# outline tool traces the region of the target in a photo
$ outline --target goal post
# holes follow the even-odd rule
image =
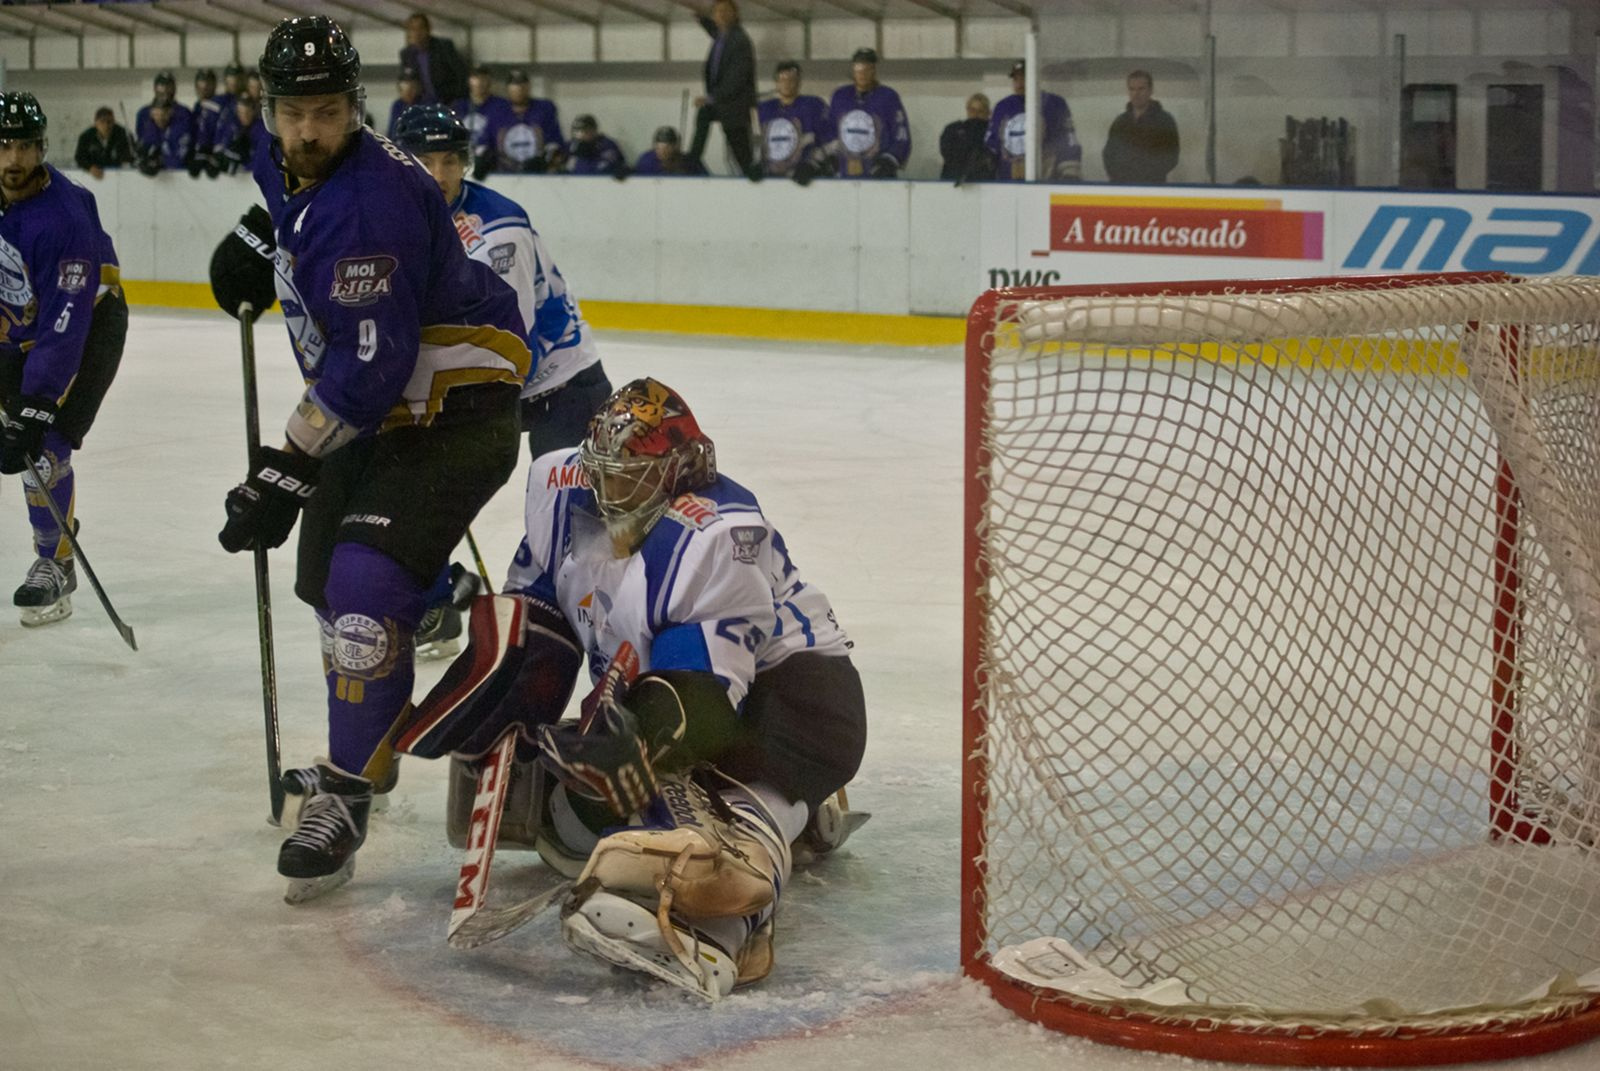
[[[1267,1063],[1395,1066],[1506,1058],[1561,1047],[1600,1035],[1600,284],[1600,278],[1533,279],[1481,273],[1000,290],[981,295],[967,319],[961,967],[1019,1015],[1096,1040],[1205,1058]]]

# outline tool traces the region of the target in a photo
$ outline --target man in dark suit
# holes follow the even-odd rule
[[[415,69],[421,77],[422,87],[421,103],[441,103],[449,106],[468,94],[468,67],[450,39],[432,36],[430,19],[425,13],[417,12],[408,17],[405,23],[406,44],[400,51],[400,67]]]
[[[759,170],[754,167],[751,150],[751,113],[757,103],[753,44],[741,24],[737,5],[733,0],[716,0],[708,14],[699,15],[700,24],[714,40],[705,64],[706,95],[696,98],[697,112],[694,138],[688,155],[695,161],[701,161],[712,121],[720,122],[728,146],[741,172],[754,178],[759,176]]]

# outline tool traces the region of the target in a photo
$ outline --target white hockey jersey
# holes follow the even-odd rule
[[[623,642],[630,643],[639,656],[641,669],[710,671],[724,682],[733,706],[740,707],[756,674],[801,651],[843,656],[852,647],[823,592],[802,580],[781,538],[748,490],[724,477],[691,494],[679,496],[631,557],[616,559],[573,448],[545,454],[531,465],[526,499],[527,534],[508,573],[505,592],[535,596],[557,604],[586,647],[592,679],[598,680]]]
[[[527,343],[535,359],[521,396],[527,398],[553,390],[599,360],[592,334],[579,306],[524,210],[508,197],[468,179],[450,210],[468,257],[488,265],[516,291],[525,323],[529,326]]]

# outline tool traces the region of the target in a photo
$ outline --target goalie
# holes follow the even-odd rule
[[[854,824],[833,799],[857,770],[865,744],[865,703],[847,640],[823,592],[802,580],[781,537],[748,490],[717,472],[713,445],[679,395],[654,379],[639,379],[616,391],[595,415],[582,445],[543,455],[530,468],[526,505],[527,531],[498,602],[520,599],[518,658],[486,661],[478,627],[496,615],[475,612],[474,639],[442,683],[473,681],[445,705],[428,701],[402,747],[418,755],[478,758],[510,729],[554,776],[544,778],[536,844],[543,860],[578,880],[563,910],[562,937],[580,951],[715,999],[771,969],[773,918],[797,840],[815,851],[835,847]],[[558,723],[584,654],[598,688],[579,721]],[[635,656],[637,675],[621,670]]]

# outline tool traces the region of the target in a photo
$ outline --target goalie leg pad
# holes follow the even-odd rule
[[[774,903],[790,866],[787,841],[777,830],[777,824],[751,806],[714,811],[708,791],[697,781],[687,777],[663,777],[658,824],[623,830],[601,839],[579,879],[595,879],[603,889],[626,896],[661,900],[674,910],[691,917],[719,918],[752,915]]]

